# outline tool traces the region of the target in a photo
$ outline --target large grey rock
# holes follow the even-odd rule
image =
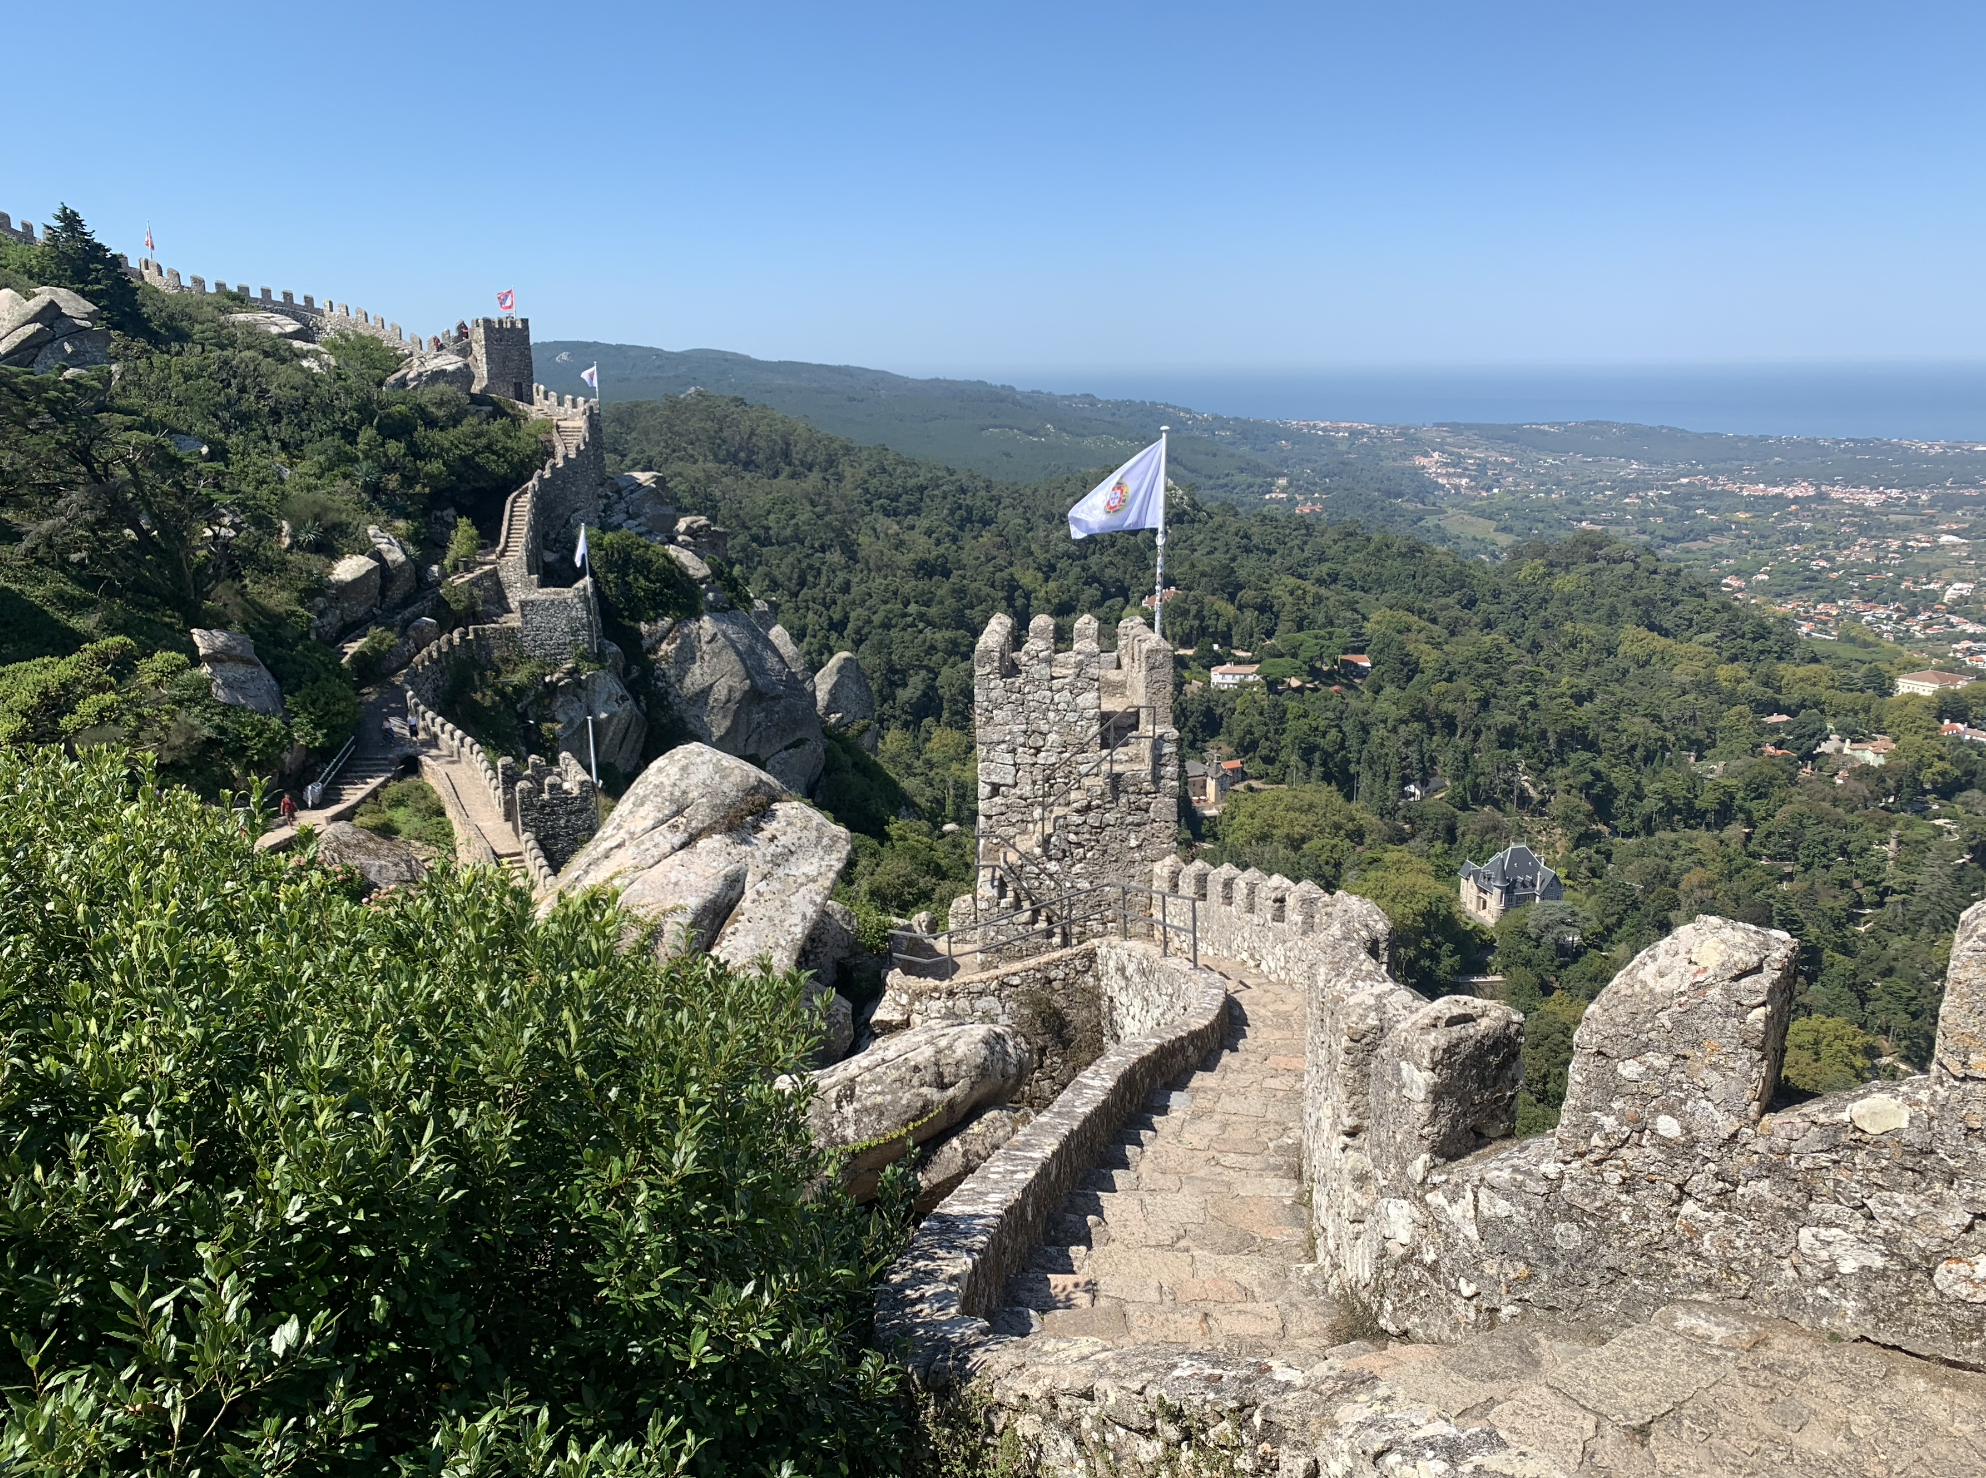
[[[802,687],[811,694],[813,690],[813,678],[807,667],[804,655],[790,634],[781,624],[774,622],[768,625],[759,621],[770,643],[779,654]],[[755,621],[758,614],[755,609]]]
[[[638,770],[649,725],[623,683],[611,671],[597,670],[561,680],[554,691],[550,713],[560,726],[560,748],[590,770],[595,757],[600,766],[613,765],[625,775]],[[588,715],[593,719],[591,737],[588,732]]]
[[[864,724],[859,741],[871,754],[877,750],[880,736],[876,723],[876,703],[867,674],[853,654],[841,652],[834,655],[815,677],[813,686],[818,716],[825,727],[847,731]]]
[[[348,821],[328,823],[319,833],[317,858],[322,863],[355,867],[374,888],[403,886],[420,881],[424,874],[424,865],[412,849],[398,840],[377,835]]]
[[[229,321],[245,327],[254,328],[271,335],[287,339],[293,339],[306,333],[305,325],[298,321],[283,314],[267,311],[245,311],[226,315]]]
[[[811,1075],[815,1091],[806,1116],[815,1143],[825,1149],[848,1150],[843,1172],[859,1198],[874,1194],[874,1173],[908,1153],[913,1146],[935,1139],[981,1106],[1007,1102],[1033,1069],[1033,1054],[1023,1036],[1008,1027],[984,1023],[946,1023],[917,1028],[886,1038],[869,1050]]]
[[[27,303],[27,298],[12,288],[0,287],[0,329],[4,329]]]
[[[257,657],[252,639],[243,634],[196,628],[191,632],[202,668],[210,680],[212,696],[221,703],[246,707],[269,716],[281,715],[283,698],[276,680]]]
[[[820,777],[825,753],[820,724],[810,695],[764,633],[745,612],[717,611],[677,623],[654,649],[656,682],[691,732],[710,746],[761,766],[794,791],[806,794]]]
[[[599,885],[619,887],[623,909],[660,927],[664,950],[677,947],[687,926],[693,947],[706,947],[733,965],[749,968],[763,954],[777,971],[795,968],[851,850],[848,834],[756,767],[701,744],[687,744],[655,760],[630,787],[596,835],[570,861],[557,880],[557,892]]]
[[[380,598],[383,605],[396,605],[411,595],[418,580],[418,568],[408,549],[394,536],[377,526],[368,526],[367,534],[373,545],[375,558],[382,567]]]
[[[110,364],[111,331],[102,329],[80,329],[58,334],[40,347],[32,363],[35,373],[47,373],[61,368],[84,369]]]
[[[385,382],[386,389],[414,390],[436,385],[445,385],[469,394],[474,381],[474,369],[466,359],[451,353],[415,354],[400,368],[388,376]]]
[[[0,363],[15,365],[30,363],[39,350],[54,337],[52,329],[47,324],[26,320],[9,326],[0,335]]]
[[[371,615],[380,604],[382,568],[374,559],[361,555],[350,555],[340,559],[328,573],[325,593],[327,625],[335,632]]]

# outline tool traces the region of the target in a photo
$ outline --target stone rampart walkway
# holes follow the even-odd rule
[[[993,1321],[1002,1334],[1094,1337],[1114,1344],[1165,1343],[1249,1355],[1323,1349],[1332,1344],[1336,1307],[1310,1275],[1312,1254],[1300,1176],[1305,1007],[1301,992],[1233,964],[1202,959],[1230,980],[1230,1030],[1222,1050],[1127,1124],[1107,1160],[1066,1198],[1029,1270],[1008,1279],[1008,1304]]]

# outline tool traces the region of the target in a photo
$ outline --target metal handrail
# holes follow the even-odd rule
[[[1197,898],[1129,884],[1102,883],[1069,892],[971,925],[937,934],[912,936],[935,948],[943,940],[945,961],[956,968],[958,935],[979,935],[1002,924],[1100,894],[1115,894],[1115,905],[1079,911],[1069,908],[1044,923],[1030,922],[1029,927],[995,942],[990,948],[1007,948],[1040,934],[1050,934],[1114,914],[1119,922],[1119,938],[1128,938],[1132,918],[1151,925],[1160,938],[1162,954],[1169,957],[1172,933],[1185,934],[1193,965],[1198,966]],[[1133,894],[1159,900],[1158,913],[1131,914],[1128,901]],[[891,959],[897,965],[930,963],[938,955],[908,955],[892,946]],[[1172,923],[1168,914],[1174,901],[1187,904],[1188,922]],[[980,954],[988,947],[976,943],[962,953]],[[908,931],[892,931],[892,940],[907,935]]]
[[[325,790],[354,750],[357,736],[353,734],[336,755],[320,772],[316,780],[306,785],[304,793],[305,809],[316,809],[322,800]]]

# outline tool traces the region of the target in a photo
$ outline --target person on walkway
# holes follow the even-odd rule
[[[278,809],[284,825],[293,825],[298,808],[290,793],[286,792],[282,795]]]

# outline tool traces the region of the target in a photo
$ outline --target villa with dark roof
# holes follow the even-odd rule
[[[1539,901],[1557,901],[1563,898],[1563,886],[1558,874],[1521,843],[1509,846],[1481,867],[1465,860],[1460,873],[1460,900],[1469,917],[1492,926],[1509,910]]]

